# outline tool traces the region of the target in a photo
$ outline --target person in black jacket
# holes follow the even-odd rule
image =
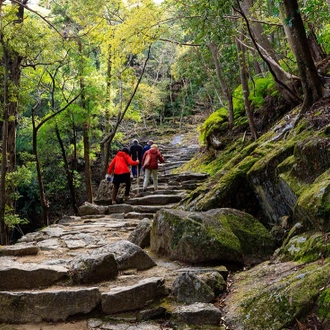
[[[131,157],[134,161],[139,160],[140,164],[142,159],[142,153],[143,149],[141,145],[139,143],[137,139],[135,139],[132,141],[133,143],[130,147],[129,153]],[[137,165],[138,166],[132,166],[132,173],[134,178],[136,178],[139,173],[140,175],[141,164]]]

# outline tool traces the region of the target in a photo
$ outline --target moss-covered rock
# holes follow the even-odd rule
[[[323,288],[328,285],[330,268],[330,260],[326,259],[323,263],[316,262],[308,264],[301,264],[292,262],[271,264],[267,262],[259,265],[248,271],[237,274],[234,278],[234,283],[228,298],[226,300],[225,314],[226,324],[237,330],[279,330],[296,323],[297,320],[304,322],[307,316],[313,313],[317,305],[317,300],[320,307],[319,312],[328,317],[329,313],[325,312],[324,307],[329,305],[328,297],[328,293],[321,293]]]
[[[329,169],[330,159],[330,138],[323,138],[319,136],[314,136],[299,142],[295,145],[294,151],[295,165],[292,169],[292,174],[300,180],[306,183],[312,183],[319,176]]]
[[[293,218],[295,222],[302,222],[306,230],[311,229],[326,231],[330,230],[330,169],[317,178],[314,183],[305,188],[305,190],[301,194],[298,200],[294,211]]]
[[[205,212],[190,212],[178,210],[171,210],[163,209],[157,213],[151,231],[151,242],[150,247],[153,252],[166,255],[173,259],[195,264],[207,263],[220,264],[224,262],[228,264],[254,264],[266,259],[274,252],[274,242],[270,234],[262,224],[252,216],[246,213],[232,209],[216,209]]]
[[[254,215],[254,211],[259,208],[258,200],[257,200],[253,191],[247,180],[246,175],[248,171],[258,159],[258,156],[247,156],[236,165],[229,170],[225,169],[216,175],[218,178],[217,183],[214,179],[208,186],[204,185],[202,189],[206,192],[197,199],[191,199],[189,204],[185,204],[187,209],[199,211],[204,211],[216,208],[233,208],[245,211]]]
[[[277,168],[282,162],[292,155],[293,151],[293,146],[290,142],[286,144],[282,144],[280,148],[277,146],[271,151],[270,151],[257,162],[254,165],[247,174],[249,181],[253,188],[263,210],[269,219],[269,223],[278,223],[283,216],[292,215],[295,199],[292,194],[283,181],[279,179]]]
[[[303,262],[311,262],[324,259],[325,258],[330,257],[330,248],[329,235],[322,232],[307,232],[291,237],[277,252],[277,259],[283,261],[290,261],[288,260]]]

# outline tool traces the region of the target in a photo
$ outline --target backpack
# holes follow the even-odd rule
[[[149,152],[147,152],[145,156],[145,157],[144,161],[142,165],[144,168],[150,165],[150,163],[151,157]]]

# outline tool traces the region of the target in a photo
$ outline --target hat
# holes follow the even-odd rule
[[[124,152],[128,154],[129,154],[129,149],[125,147],[121,150]]]
[[[133,139],[132,143],[133,142],[134,143],[138,143],[138,140],[137,139]]]
[[[156,144],[152,144],[150,148],[153,148],[158,149],[158,146]]]
[[[152,145],[154,143],[153,140],[149,140],[148,143],[150,145]]]

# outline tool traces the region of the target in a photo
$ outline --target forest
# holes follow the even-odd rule
[[[269,124],[289,110],[301,105],[295,126],[312,105],[329,94],[329,78],[328,74],[330,43],[330,0],[242,0],[166,0],[160,3],[149,0],[78,1],[74,0],[0,0],[0,69],[2,77],[0,84],[1,137],[0,208],[0,245],[12,243],[11,235],[19,226],[28,226],[30,231],[50,224],[65,212],[77,214],[79,205],[84,201],[93,202],[93,188],[104,176],[112,153],[125,142],[125,132],[141,128],[161,128],[167,125],[181,125],[197,112],[206,120],[199,126],[200,144],[208,148],[219,148],[209,137],[211,132],[219,132],[224,135],[247,132],[247,139],[255,140],[267,129]]]

